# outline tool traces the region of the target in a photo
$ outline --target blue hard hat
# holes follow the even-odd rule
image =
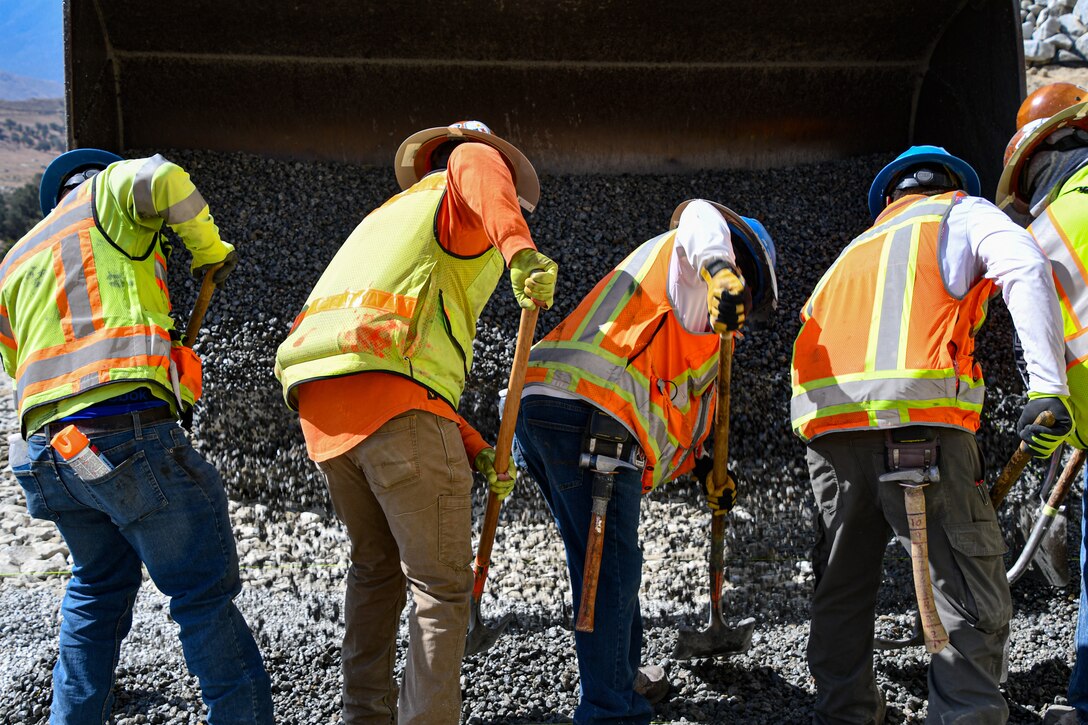
[[[947,168],[958,178],[961,188],[972,196],[979,196],[981,189],[980,181],[976,172],[969,163],[950,154],[942,147],[929,145],[918,145],[910,148],[902,153],[877,174],[869,190],[868,203],[870,212],[874,221],[885,207],[885,202],[891,183],[905,171],[911,167],[928,163],[937,164]]]
[[[103,169],[112,163],[123,160],[119,155],[99,149],[84,148],[70,151],[60,155],[51,162],[43,174],[39,190],[40,207],[43,215],[47,215],[55,208],[64,182],[75,172],[90,169]]]

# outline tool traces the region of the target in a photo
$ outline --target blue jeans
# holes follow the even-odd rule
[[[43,435],[32,435],[28,441],[27,460],[11,462],[33,517],[55,522],[72,555],[73,570],[62,605],[58,659],[53,672],[52,723],[103,723],[109,719],[114,698],[112,691],[121,642],[131,627],[133,606],[141,581],[141,562],[158,588],[170,598],[171,615],[178,625],[187,667],[198,678],[211,725],[273,723],[270,682],[251,632],[232,600],[240,591],[237,556],[223,486],[217,472],[191,446],[184,431],[172,421],[141,427],[137,416],[124,429],[88,436],[115,469],[104,477],[85,482],[57,455]]]
[[[638,596],[641,579],[642,558],[638,532],[641,495],[640,475],[626,470],[618,474],[607,510],[593,633],[574,632],[581,684],[581,700],[573,716],[576,725],[621,724],[649,724],[653,708],[632,687],[641,660],[642,624]],[[592,471],[578,467],[584,430],[593,407],[584,402],[531,394],[522,400],[515,436],[515,460],[536,479],[565,544],[575,614],[579,608],[591,511]]]
[[[1088,546],[1085,535],[1088,531],[1085,521],[1088,517],[1088,467],[1085,472],[1084,492],[1082,496],[1082,536],[1080,556],[1081,576],[1079,609],[1075,641],[1076,645],[1075,660],[1071,674],[1068,692],[1068,702],[1077,709],[1079,721],[1088,724],[1088,582]]]

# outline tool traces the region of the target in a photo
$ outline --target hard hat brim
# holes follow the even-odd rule
[[[478,131],[453,127],[433,127],[416,132],[403,141],[395,156],[395,172],[398,183],[403,191],[418,182],[424,173],[423,161],[427,156],[420,151],[428,152],[440,142],[449,139],[466,139],[486,144],[496,149],[504,159],[511,170],[520,205],[529,212],[534,211],[540,196],[539,182],[535,169],[525,156],[512,144],[494,135]]]
[[[1010,204],[1017,211],[1023,214],[1030,214],[1030,198],[1025,197],[1020,186],[1026,164],[1049,135],[1062,128],[1075,127],[1088,130],[1088,101],[1069,107],[1050,117],[1041,124],[1024,139],[1013,153],[1003,170],[999,180],[996,195],[996,203],[999,208],[1006,209]]]
[[[51,162],[43,173],[39,188],[39,202],[43,216],[48,215],[56,205],[62,182],[75,171],[88,168],[104,168],[115,162],[124,160],[116,154],[101,149],[85,148],[72,150],[58,156]]]
[[[722,204],[708,200],[704,200],[716,208],[726,221],[734,238],[740,240],[741,244],[732,245],[736,254],[747,258],[747,265],[738,258],[738,266],[756,271],[755,279],[746,281],[753,285],[753,316],[766,317],[777,307],[778,293],[774,259],[760,235],[747,218],[740,215]],[[689,199],[679,204],[672,214],[669,228],[674,230],[678,227],[681,215],[685,208],[696,199]],[[764,228],[763,231],[767,238],[767,243],[773,244]]]
[[[884,167],[875,177],[868,194],[868,204],[871,215],[874,221],[886,207],[885,200],[887,188],[894,178],[905,169],[918,165],[932,162],[949,168],[957,177],[963,181],[964,189],[969,196],[978,196],[981,192],[981,184],[977,173],[969,163],[964,160],[943,151],[934,150],[915,153],[908,156],[901,155]]]

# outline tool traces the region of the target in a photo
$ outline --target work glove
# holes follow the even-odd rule
[[[752,295],[741,274],[736,267],[722,260],[717,260],[704,267],[701,273],[708,285],[708,311],[712,327],[719,334],[725,334],[740,329],[752,308]]]
[[[500,479],[495,469],[496,452],[494,448],[485,448],[478,453],[474,461],[475,469],[487,478],[491,492],[501,502],[511,493],[514,487],[517,475],[517,469],[511,458],[507,472],[509,480]]]
[[[548,310],[553,304],[558,265],[549,258],[533,249],[522,249],[512,257],[509,264],[512,289],[519,306],[525,309],[532,309],[536,303]]]
[[[1050,457],[1069,434],[1072,428],[1072,415],[1067,402],[1067,396],[1051,395],[1040,393],[1029,392],[1028,396],[1029,400],[1023,410],[1018,423],[1018,436],[1026,442],[1033,453],[1034,457],[1045,458]],[[1035,423],[1036,416],[1045,411],[1050,411],[1055,417],[1054,426],[1045,426]]]
[[[736,485],[731,471],[727,471],[725,482],[719,486],[714,486],[714,469],[712,457],[708,455],[696,459],[693,474],[704,487],[707,497],[707,505],[713,516],[724,515],[732,510],[736,502]]]
[[[214,283],[219,287],[231,273],[237,264],[238,260],[238,256],[236,250],[232,249],[222,261],[222,266],[214,273],[212,278]],[[199,266],[192,270],[192,276],[202,278],[207,271],[220,262],[216,262]]]

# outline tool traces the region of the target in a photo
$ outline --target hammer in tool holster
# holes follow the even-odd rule
[[[906,512],[910,534],[912,567],[916,598],[927,651],[934,655],[948,644],[948,636],[936,609],[929,569],[927,531],[924,486],[940,481],[937,459],[939,447],[939,436],[934,439],[897,440],[893,432],[888,432],[886,446],[888,472],[878,477],[880,482],[889,482],[901,485],[904,491]]]
[[[592,632],[594,628],[595,604],[603,546],[603,541],[608,505],[613,491],[616,474],[623,470],[637,471],[638,467],[622,459],[624,455],[632,452],[629,442],[631,435],[616,419],[596,410],[591,416],[587,431],[585,451],[580,456],[579,465],[592,471],[594,475],[591,494],[592,504],[584,568],[581,597],[575,630],[582,632]]]

